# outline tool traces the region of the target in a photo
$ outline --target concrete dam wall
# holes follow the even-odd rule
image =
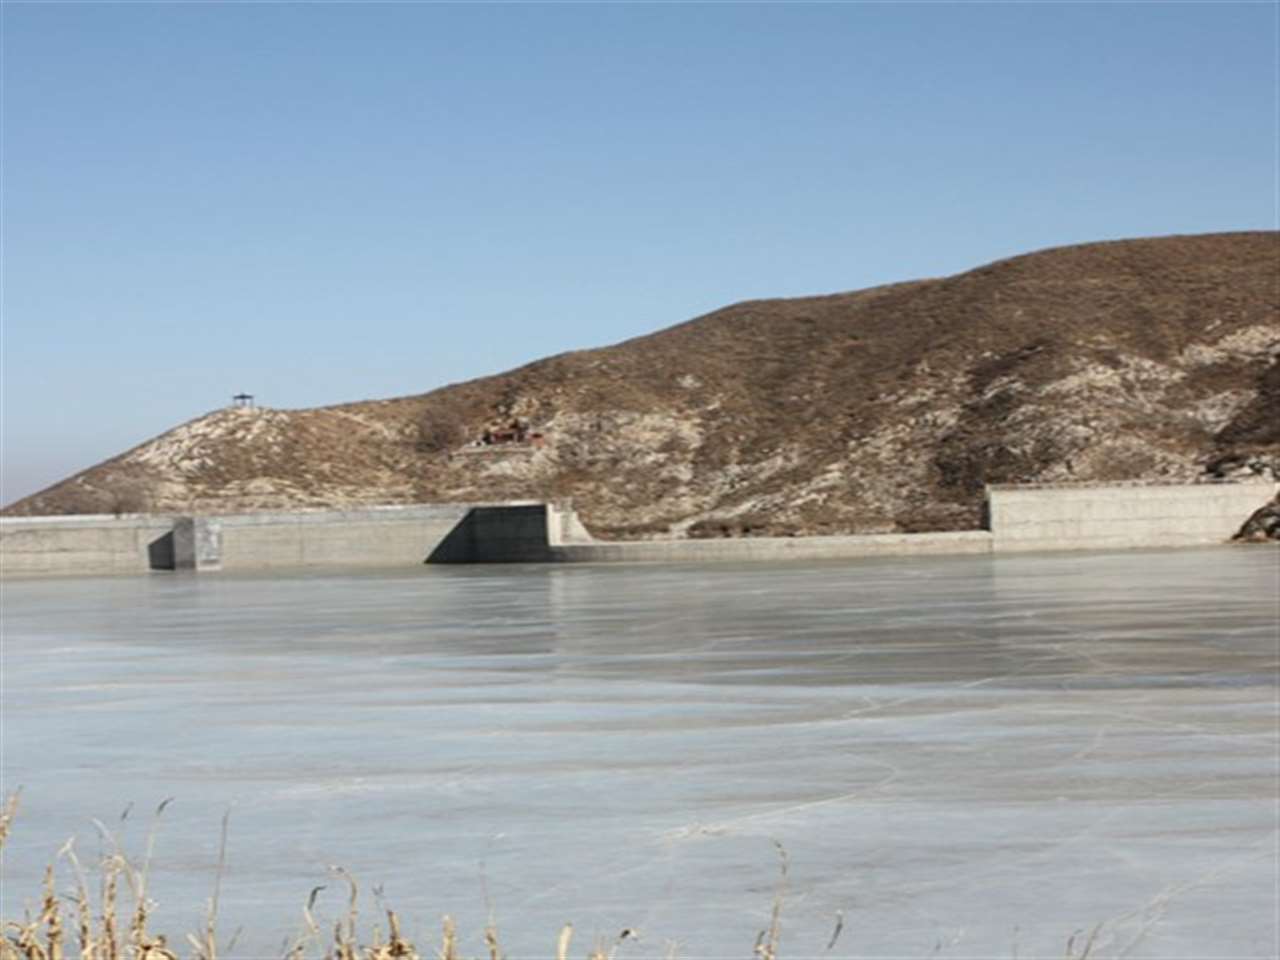
[[[182,518],[175,528],[177,569],[238,571],[277,568],[360,566],[402,566],[420,564],[459,524],[471,509],[467,504],[377,508],[343,511],[302,511]]]
[[[993,549],[1000,552],[1091,549],[1100,550],[1191,546],[1224,542],[1232,537],[1248,517],[1276,494],[1276,483],[1258,482],[1187,484],[1062,484],[994,485],[987,488],[988,525],[994,537]]]
[[[213,516],[91,516],[0,519],[0,573],[6,576],[135,573],[157,570],[227,571],[311,567],[381,567],[420,564],[463,520],[471,508],[467,503],[338,511],[313,510]]]
[[[1226,542],[1252,513],[1276,494],[1275,482],[1170,485],[1033,485],[987,489],[988,530],[932,533],[690,540],[594,541],[570,508],[537,502],[393,506],[341,511],[310,510],[215,516],[91,516],[0,519],[0,576],[37,576],[139,573],[151,570],[234,571],[299,568],[400,567],[429,563],[554,562],[689,562],[856,558],[872,556],[995,553],[1026,551],[1179,547]]]
[[[139,573],[154,569],[172,569],[174,562],[174,518],[163,516],[131,516],[117,519],[109,515],[83,515],[27,518],[0,518],[0,575],[50,576],[69,574],[98,574]]]

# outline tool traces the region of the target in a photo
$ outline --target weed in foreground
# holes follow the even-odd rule
[[[170,799],[157,807],[140,866],[132,863],[107,827],[94,820],[109,849],[99,865],[98,910],[94,909],[85,870],[70,839],[57,854],[69,862],[75,881],[70,897],[75,943],[69,950],[63,916],[63,900],[56,892],[54,864],[45,869],[38,914],[27,909],[22,920],[0,921],[0,960],[74,960],[77,951],[79,960],[181,960],[163,934],[153,934],[148,925],[154,904],[146,895],[158,823]],[[303,924],[298,934],[282,947],[281,960],[424,960],[414,943],[403,937],[399,916],[382,902],[380,889],[374,890],[386,927],[375,921],[365,943],[358,931],[359,887],[354,877],[342,867],[331,868],[348,886],[347,913],[333,924],[332,937],[326,942],[314,911],[317,897],[324,887],[313,887],[302,909]],[[185,937],[192,950],[187,960],[218,960],[222,954],[217,931],[218,908],[225,865],[229,815],[223,815],[217,869],[202,931]],[[779,876],[768,927],[758,932],[753,951],[756,960],[780,960],[781,915],[789,884],[789,858],[782,844],[774,841],[779,857]],[[455,922],[447,915],[443,916],[440,943],[425,960],[462,960]],[[640,937],[629,927],[611,941],[597,937],[585,960],[614,960],[621,945]],[[1080,931],[1070,936],[1063,960],[1091,960],[1103,924],[1098,925],[1080,942]],[[507,960],[491,910],[482,935],[489,960]],[[11,829],[20,797],[16,791],[0,807],[0,853]],[[555,945],[555,960],[569,960],[574,927],[568,922],[561,929]],[[825,948],[829,953],[845,929],[843,913],[837,911],[835,927]],[[121,928],[122,881],[133,906],[126,924]],[[675,945],[669,943],[664,960],[676,960]],[[224,948],[229,954],[238,938],[238,930]]]

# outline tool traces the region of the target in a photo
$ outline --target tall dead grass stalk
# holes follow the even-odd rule
[[[18,808],[21,791],[21,787],[6,796],[3,804],[0,808],[0,850],[2,850],[9,833]]]
[[[573,934],[573,927],[571,923],[566,923],[561,930],[557,941],[556,952],[556,960],[567,960],[568,954],[568,950]]]

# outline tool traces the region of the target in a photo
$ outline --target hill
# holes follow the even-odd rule
[[[1138,239],[1053,249],[1001,261],[959,275],[833,295],[739,303],[668,329],[606,348],[557,355],[502,374],[407,397],[302,410],[222,409],[201,417],[4,509],[7,516],[133,510],[227,512],[294,507],[519,498],[571,498],[597,536],[700,536],[958,529],[979,524],[983,483],[1068,480],[1193,479],[1207,473],[1274,472],[1280,462],[1280,234],[1268,232]],[[475,447],[486,429],[524,420],[544,441]]]

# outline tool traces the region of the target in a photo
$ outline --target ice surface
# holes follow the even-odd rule
[[[618,957],[660,956],[674,939],[683,958],[746,957],[768,916],[778,878],[775,839],[791,857],[781,945],[783,957],[1061,957],[1071,932],[1103,924],[1094,956],[1211,958],[1277,956],[1278,627],[1280,553],[1267,548],[733,566],[520,566],[249,578],[224,575],[14,582],[3,586],[3,786],[24,785],[23,807],[4,860],[3,915],[35,897],[43,866],[70,835],[89,860],[101,845],[89,818],[100,818],[139,851],[156,804],[169,795],[152,881],[156,926],[175,935],[196,928],[212,883],[221,814],[232,808],[222,930],[246,924],[236,954],[277,957],[314,885],[323,916],[337,916],[344,893],[326,866],[341,863],[369,889],[378,884],[424,947],[446,911],[458,919],[467,953],[480,954],[487,895],[513,956],[549,956],[562,922],[574,921],[579,956],[593,937],[633,926],[643,937]],[[824,950],[839,910],[846,928],[830,955]]]

